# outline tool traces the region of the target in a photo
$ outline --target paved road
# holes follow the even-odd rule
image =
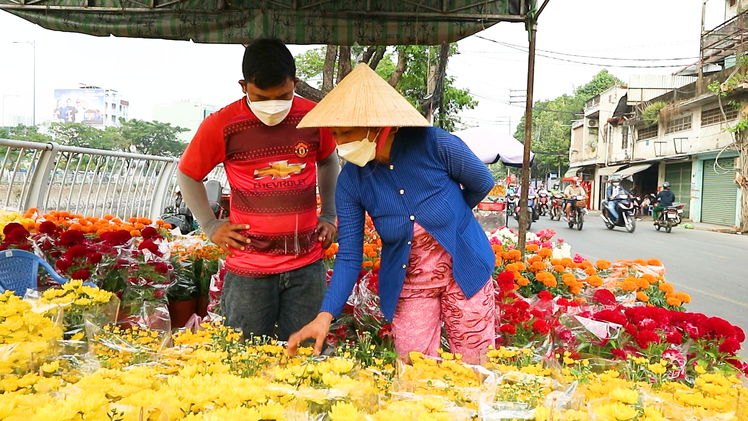
[[[568,228],[564,221],[551,221],[544,216],[531,227],[533,232],[548,228],[556,229],[557,237],[571,243],[573,253],[577,253],[591,260],[604,259],[614,261],[618,259],[659,258],[666,268],[666,280],[674,285],[677,290],[689,293],[692,297],[692,302],[686,305],[687,310],[723,318],[743,328],[748,334],[748,236],[676,228],[669,234],[655,230],[650,219],[639,221],[635,233],[629,233],[618,227],[611,231],[606,229],[601,218],[596,215],[589,215],[582,231]],[[748,340],[742,344],[741,355],[748,360]],[[516,220],[510,218],[509,228],[517,228]]]

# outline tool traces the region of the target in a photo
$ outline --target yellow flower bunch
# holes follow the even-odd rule
[[[62,338],[62,328],[50,319],[39,313],[32,311],[31,305],[9,291],[0,294],[0,375],[13,374],[24,374],[30,371],[35,371],[44,359],[56,351],[52,345],[55,341]]]
[[[0,210],[0,241],[4,240],[5,236],[3,233],[5,226],[11,223],[17,223],[23,226],[26,230],[31,231],[35,229],[36,223],[33,219],[24,216],[17,212],[11,212],[4,210]]]
[[[468,408],[477,409],[477,389],[481,384],[474,370],[457,359],[443,359],[439,361],[425,356],[419,352],[411,352],[409,356],[412,364],[404,366],[399,378],[401,390],[423,395],[434,395],[443,396],[454,402],[459,406],[464,406]]]

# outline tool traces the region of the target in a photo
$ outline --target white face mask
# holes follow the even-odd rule
[[[249,107],[258,119],[268,126],[275,126],[284,120],[289,113],[292,106],[293,100],[268,100],[251,102],[247,94],[246,100]]]
[[[337,146],[338,153],[341,157],[354,164],[363,167],[369,162],[375,158],[376,154],[376,142],[368,139],[369,134],[369,130],[367,130],[367,134],[365,138],[361,140],[347,143]]]

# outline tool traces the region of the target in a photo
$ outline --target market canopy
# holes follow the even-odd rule
[[[276,37],[290,44],[381,45],[435,45],[459,40],[502,21],[523,22],[531,0],[242,0],[39,0],[35,1],[13,0],[0,0],[0,8],[50,30],[84,33],[89,35],[186,40],[202,43],[222,43],[245,44],[256,38]]]
[[[500,160],[504,165],[514,167],[522,167],[523,159],[524,145],[512,136],[505,132],[506,128],[490,127],[475,127],[463,130],[451,133],[463,140],[478,158],[483,162],[487,164],[497,163]],[[535,155],[531,153],[530,158],[530,164],[531,166]]]

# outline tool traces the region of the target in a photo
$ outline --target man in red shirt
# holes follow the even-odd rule
[[[221,306],[227,325],[243,329],[245,336],[275,336],[281,341],[315,318],[324,297],[326,285],[323,251],[330,245],[335,234],[335,182],[340,169],[334,140],[328,129],[296,129],[297,124],[316,103],[294,95],[296,81],[294,59],[284,44],[276,39],[259,39],[246,48],[243,60],[243,80],[239,81],[245,97],[208,116],[202,123],[180,160],[177,179],[184,198],[208,238],[227,252],[226,267]],[[223,163],[231,190],[230,221],[217,219],[211,210],[202,181],[219,163]],[[322,212],[318,218],[316,196],[318,172]]]

